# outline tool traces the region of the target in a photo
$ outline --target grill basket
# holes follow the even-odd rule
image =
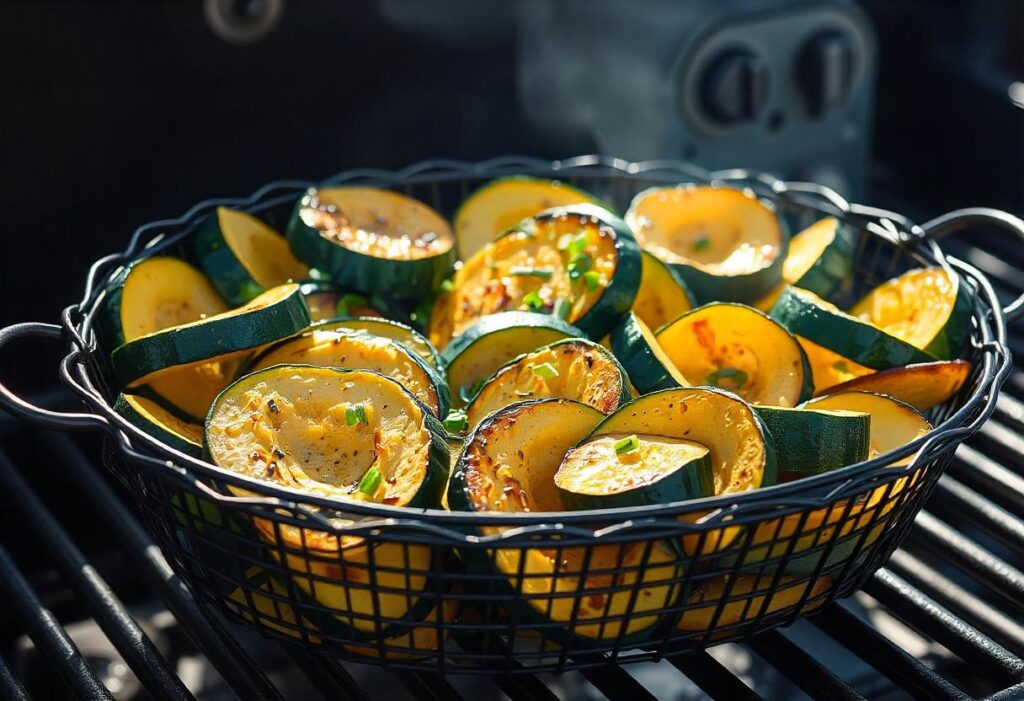
[[[679,162],[628,163],[598,156],[554,162],[512,157],[476,164],[437,160],[394,172],[362,170],[344,172],[326,183],[390,187],[430,204],[447,217],[476,186],[501,175],[527,174],[567,181],[623,208],[637,191],[660,184],[715,182],[752,190],[797,228],[825,215],[837,216],[859,235],[854,281],[843,293],[849,302],[874,285],[916,266],[943,264],[978,291],[971,338],[964,356],[974,364],[966,385],[954,399],[929,413],[936,430],[902,449],[847,468],[767,489],[669,505],[559,514],[467,514],[337,502],[227,473],[161,445],[114,414],[105,360],[95,349],[91,317],[105,283],[122,264],[158,253],[177,253],[205,215],[216,206],[242,207],[282,230],[295,199],[314,182],[273,182],[248,198],[202,202],[179,219],[154,222],[137,230],[126,250],[98,261],[90,271],[83,301],[65,310],[62,325],[20,324],[0,331],[0,345],[31,336],[63,339],[70,347],[60,366],[61,379],[86,403],[86,413],[59,413],[36,408],[0,385],[0,399],[9,410],[55,429],[99,428],[107,434],[105,462],[131,493],[151,532],[189,585],[213,608],[290,645],[352,661],[449,673],[497,674],[561,670],[666,657],[749,636],[791,622],[857,590],[899,544],[958,446],[988,418],[1012,362],[1005,345],[1006,323],[1021,314],[1021,299],[1003,310],[986,278],[970,265],[943,254],[935,239],[972,225],[1002,228],[1024,238],[1024,222],[996,210],[959,210],[920,227],[895,213],[849,203],[824,186],[784,181],[745,169],[710,173]],[[536,563],[551,560],[555,570],[543,571]]]

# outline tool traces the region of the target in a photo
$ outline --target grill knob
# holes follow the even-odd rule
[[[768,98],[769,80],[769,66],[763,59],[747,50],[729,50],[715,59],[706,73],[702,85],[702,99],[704,108],[713,119],[725,125],[756,121],[762,112]]]
[[[800,50],[797,66],[797,83],[805,100],[808,112],[813,116],[818,117],[843,103],[851,91],[854,69],[854,49],[849,38],[836,32],[825,32],[817,35],[808,40]]]

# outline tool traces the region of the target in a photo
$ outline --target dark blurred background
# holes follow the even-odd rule
[[[430,156],[475,160],[511,152],[557,158],[596,150],[630,159],[687,158],[707,167],[752,166],[829,184],[861,201],[894,206],[922,218],[969,203],[1024,210],[1024,3],[1019,0],[872,0],[868,1],[712,0],[629,2],[590,0],[457,1],[193,0],[182,2],[8,2],[0,5],[0,193],[5,217],[0,252],[6,271],[0,321],[56,320],[61,307],[78,298],[89,262],[124,245],[133,229],[148,220],[177,215],[202,198],[247,194],[272,178],[320,178],[353,166],[399,167]],[[18,355],[16,386],[31,387],[46,366],[37,349]]]

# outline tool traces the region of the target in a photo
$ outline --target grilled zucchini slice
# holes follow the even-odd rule
[[[852,379],[841,384],[835,385],[828,389],[829,394],[851,391],[865,391],[878,394],[885,394],[908,404],[921,413],[948,401],[960,391],[969,376],[972,364],[963,360],[954,360],[916,364],[893,368]]]
[[[850,309],[850,314],[917,348],[921,349],[935,359],[950,360],[961,348],[968,335],[975,296],[973,288],[956,275],[950,275],[946,269],[934,267],[910,271],[877,287]]]
[[[455,260],[454,237],[446,221],[435,211],[423,203],[398,193],[367,187],[310,188],[297,204],[287,229],[287,238],[296,257],[365,294],[377,294],[404,299],[418,299],[430,294],[448,274]]]
[[[351,329],[320,330],[319,326],[310,331],[275,344],[258,355],[252,362],[250,371],[261,370],[279,364],[301,364],[325,367],[371,370],[395,380],[427,406],[436,417],[444,417],[447,413],[449,404],[447,384],[441,374],[405,346],[394,340]]]
[[[770,313],[771,317],[794,334],[865,367],[878,370],[913,363],[936,360],[931,355],[867,321],[843,312],[833,305],[808,291],[789,286],[782,294]]]
[[[520,356],[501,367],[483,386],[470,403],[466,411],[469,429],[474,428],[488,415],[508,405],[528,399],[547,397],[563,397],[583,402],[604,413],[611,412],[632,398],[632,393],[626,373],[616,359],[606,348],[585,339],[566,339]]]
[[[199,227],[192,241],[192,254],[199,266],[220,292],[233,305],[242,305],[269,289],[289,282],[302,280],[308,276],[310,269],[291,254],[287,240],[261,220],[245,212],[219,206]]]
[[[824,299],[828,299],[839,290],[851,272],[858,239],[851,230],[834,217],[825,217],[791,238],[782,271],[783,282],[771,293],[757,302],[755,306],[763,311],[769,312],[787,284],[811,291]]]
[[[870,419],[867,414],[854,411],[801,408],[759,407],[755,410],[766,425],[776,444],[785,448],[780,452],[778,462],[780,477],[792,478],[823,473],[868,459]]]
[[[369,371],[282,364],[249,374],[234,382],[218,397],[207,416],[204,439],[207,456],[221,468],[303,492],[332,498],[420,508],[437,508],[447,476],[449,457],[443,428],[424,405],[394,380]],[[383,540],[370,545],[360,536],[342,536],[253,517],[253,525],[268,544],[271,555],[297,574],[293,579],[299,589],[330,609],[349,635],[389,635],[392,625],[379,630],[375,618],[391,620],[400,631],[430,613],[431,601],[404,594],[426,588],[432,565],[431,548]],[[365,586],[374,577],[377,592]],[[233,494],[246,495],[247,491],[232,487]],[[386,589],[401,589],[404,593],[388,593]]]
[[[661,611],[675,601],[680,587],[671,581],[682,572],[669,544],[661,541],[635,544],[556,548],[550,544],[535,548],[466,548],[461,552],[470,567],[479,571],[495,571],[506,576],[510,589],[520,594],[516,600],[523,618],[543,626],[543,634],[563,643],[573,638],[573,645],[606,644],[610,640],[640,641],[649,637],[663,617]],[[604,415],[592,407],[569,399],[553,398],[515,404],[490,415],[471,435],[453,473],[448,492],[448,503],[453,510],[480,512],[551,512],[565,510],[559,493],[552,481],[565,454],[597,425]],[[498,527],[480,527],[481,535],[498,535],[505,529]],[[614,585],[623,587],[611,593],[590,593]],[[578,624],[570,629],[565,625],[574,619]],[[632,616],[622,617],[631,605]]]
[[[459,408],[467,404],[464,398],[475,394],[474,388],[479,386],[506,363],[519,356],[560,340],[583,336],[582,332],[567,323],[552,316],[525,312],[504,312],[482,318],[458,336],[448,345],[443,353],[454,407]]]
[[[792,334],[760,311],[743,305],[727,303],[711,303],[685,314],[659,331],[656,337],[669,359],[683,376],[696,384],[720,387],[734,392],[751,403],[791,407],[812,396],[813,382],[810,367],[802,349]]]
[[[151,381],[151,376],[169,369],[219,358],[232,357],[296,333],[309,325],[308,309],[297,284],[291,283],[270,289],[241,307],[206,318],[157,331],[138,337],[115,349],[111,357],[115,375],[121,386],[145,384]]]
[[[359,331],[364,331],[373,335],[391,339],[403,345],[421,358],[436,370],[442,371],[444,367],[443,360],[435,348],[425,337],[408,325],[392,320],[370,316],[334,318],[315,325],[315,330],[338,330],[349,329]]]
[[[616,357],[622,364],[637,391],[643,393],[664,389],[689,386],[689,382],[676,367],[651,331],[635,312],[630,312],[612,332],[610,339],[610,345]]]
[[[804,404],[804,408],[835,410],[843,410],[864,413],[870,415],[870,433],[868,458],[872,458],[901,447],[926,434],[932,429],[931,425],[920,413],[906,403],[889,396],[861,391],[847,391],[831,394],[810,400]],[[910,463],[911,456],[893,464],[895,466]]]
[[[450,340],[484,316],[504,311],[526,311],[552,314],[573,325],[594,339],[602,338],[631,306],[639,287],[641,271],[640,253],[633,236],[622,221],[604,209],[591,205],[575,205],[549,210],[524,220],[464,262],[453,278],[451,291],[442,295],[431,314],[428,334],[432,342],[443,350]]]
[[[174,414],[152,399],[134,394],[119,394],[112,409],[134,426],[172,448],[193,457],[199,457],[202,453],[202,444],[203,428],[201,424],[187,421]]]
[[[383,318],[385,314],[374,301],[361,294],[326,280],[304,280],[300,287],[309,309],[311,321],[315,323],[345,317],[364,317]]]
[[[849,380],[874,373],[874,370],[821,346],[799,335],[795,334],[808,359],[811,368],[814,385],[814,394],[819,395],[828,391],[834,386]]]
[[[494,180],[484,185],[471,194],[461,205],[455,215],[454,224],[460,258],[467,259],[519,222],[542,211],[555,207],[587,203],[602,205],[600,201],[590,194],[564,183],[524,176],[512,176]]]
[[[642,269],[640,286],[631,310],[651,329],[657,329],[694,307],[693,295],[682,278],[673,271],[669,266],[647,251],[642,251]]]
[[[682,185],[673,187],[654,187],[640,193],[633,199],[625,219],[641,246],[674,268],[693,292],[698,304],[719,301],[753,302],[767,294],[781,282],[783,261],[787,251],[787,234],[782,224],[775,214],[750,193],[726,187]]]

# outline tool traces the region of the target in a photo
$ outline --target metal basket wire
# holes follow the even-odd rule
[[[225,615],[308,651],[392,667],[485,674],[548,671],[659,658],[741,638],[794,621],[859,588],[898,546],[958,445],[987,419],[1012,362],[1005,345],[1006,323],[1021,314],[1021,299],[1003,310],[986,278],[969,264],[944,255],[935,237],[966,226],[993,225],[1024,236],[1024,222],[994,210],[961,210],[921,227],[894,213],[849,203],[823,186],[783,181],[744,169],[710,173],[679,162],[630,163],[596,156],[553,162],[509,157],[477,164],[435,160],[395,172],[360,170],[344,172],[326,182],[390,187],[426,202],[447,216],[476,186],[501,175],[528,174],[565,180],[624,208],[634,193],[657,183],[719,182],[752,190],[797,225],[831,213],[860,234],[850,298],[914,266],[943,264],[978,291],[971,340],[965,355],[974,364],[967,384],[954,399],[930,413],[935,430],[902,449],[850,467],[766,489],[668,505],[573,513],[471,514],[332,501],[219,470],[159,443],[113,413],[105,361],[95,349],[91,316],[107,279],[124,263],[161,252],[176,252],[206,213],[220,205],[244,208],[281,229],[294,201],[311,182],[271,183],[248,198],[204,201],[179,218],[141,226],[124,252],[102,259],[91,268],[82,302],[65,310],[62,327],[27,323],[0,331],[0,346],[25,336],[63,337],[70,346],[59,373],[86,404],[87,413],[62,414],[35,408],[0,386],[0,398],[9,409],[53,428],[100,428],[108,434],[107,463],[130,491],[159,544],[194,590]]]

